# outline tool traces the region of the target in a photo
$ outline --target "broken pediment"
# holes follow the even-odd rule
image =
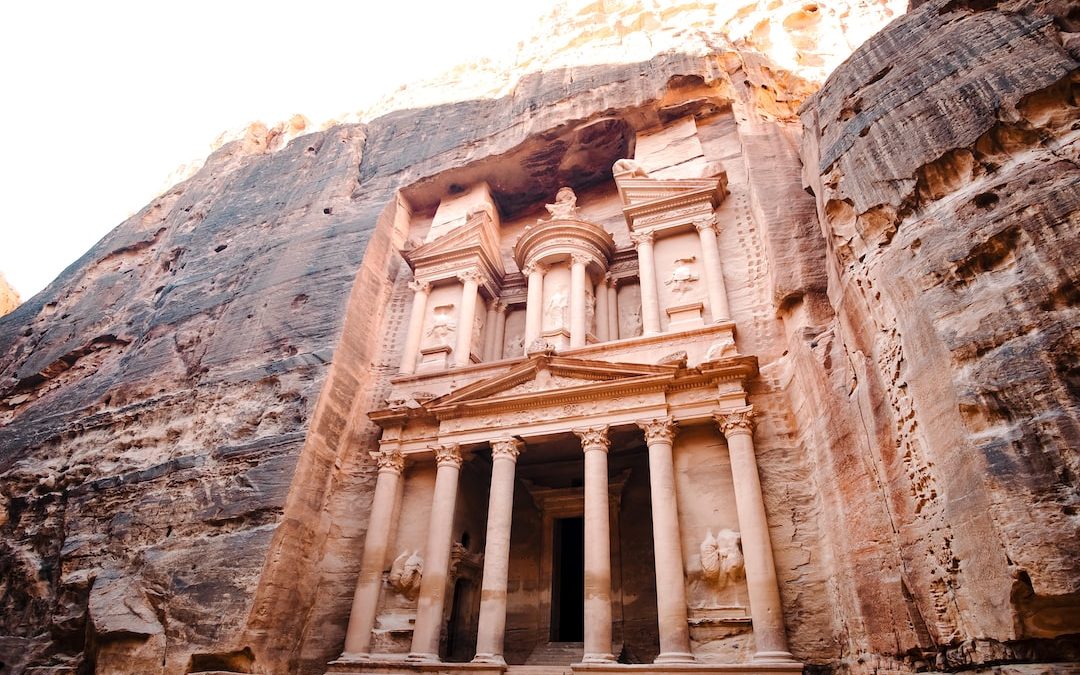
[[[499,233],[495,221],[486,209],[479,208],[469,212],[466,223],[433,240],[402,252],[403,257],[412,269],[416,278],[429,282],[451,277],[467,269],[480,270],[485,277],[485,285],[496,285],[495,279],[500,279],[506,274],[500,253]],[[494,295],[494,288],[489,291]]]
[[[627,170],[622,176],[616,176],[616,182],[623,205],[624,216],[631,231],[656,231],[676,227],[688,226],[697,220],[712,218],[715,209],[719,207],[728,193],[726,173],[721,172],[717,177],[688,179],[658,179],[637,175]]]

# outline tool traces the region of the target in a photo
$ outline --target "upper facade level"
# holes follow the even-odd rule
[[[718,165],[706,163],[652,172],[639,160],[620,159],[611,167],[618,199],[586,213],[572,187],[562,187],[534,223],[504,226],[497,201],[487,181],[459,187],[440,200],[425,231],[417,231],[402,253],[413,273],[413,302],[400,364],[400,375],[429,374],[551,350],[562,352],[629,339],[730,324],[731,318],[717,235],[717,211],[727,194],[727,176]],[[695,120],[689,119],[673,128],[685,136]]]

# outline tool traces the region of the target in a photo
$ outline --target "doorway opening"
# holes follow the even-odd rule
[[[550,641],[555,642],[582,642],[584,633],[584,517],[556,519],[553,523],[551,625]]]

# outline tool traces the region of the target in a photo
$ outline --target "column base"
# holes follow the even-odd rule
[[[482,653],[477,653],[471,662],[481,664],[489,664],[505,666],[506,664],[504,657],[500,654]]]
[[[407,663],[439,663],[441,660],[437,654],[427,653],[411,652],[406,656],[405,661]]]
[[[366,662],[371,660],[371,654],[368,652],[343,652],[337,659],[338,662]]]
[[[585,654],[583,657],[581,662],[585,664],[609,664],[615,662],[615,656],[609,653],[605,654],[595,653],[597,654]]]
[[[792,663],[796,661],[791,653],[786,651],[763,651],[759,652],[755,652],[752,659],[754,663],[763,662],[769,662]]]
[[[681,663],[691,663],[695,662],[695,658],[693,654],[688,652],[669,652],[667,653],[661,653],[655,658],[654,663],[658,664]]]

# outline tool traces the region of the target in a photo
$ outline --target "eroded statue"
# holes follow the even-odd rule
[[[576,218],[578,213],[576,202],[577,200],[575,192],[569,187],[562,187],[557,191],[555,202],[551,204],[544,205],[553,219],[564,218]]]
[[[663,283],[671,287],[672,291],[680,294],[690,290],[699,277],[690,266],[697,259],[693,256],[676,258],[669,278]]]
[[[700,547],[701,564],[704,578],[721,590],[730,583],[741,579],[744,574],[744,561],[740,546],[740,534],[730,529],[722,529],[714,536],[710,529]]]
[[[435,307],[431,326],[426,334],[425,347],[452,346],[453,336],[456,330],[456,322],[452,319],[454,305],[450,304]]]
[[[559,289],[552,294],[544,308],[543,325],[548,328],[556,329],[568,327],[569,323],[569,295],[565,289]]]
[[[388,582],[397,592],[410,599],[415,599],[419,591],[423,572],[424,561],[417,551],[410,553],[406,551],[400,554],[393,562],[388,578]]]

